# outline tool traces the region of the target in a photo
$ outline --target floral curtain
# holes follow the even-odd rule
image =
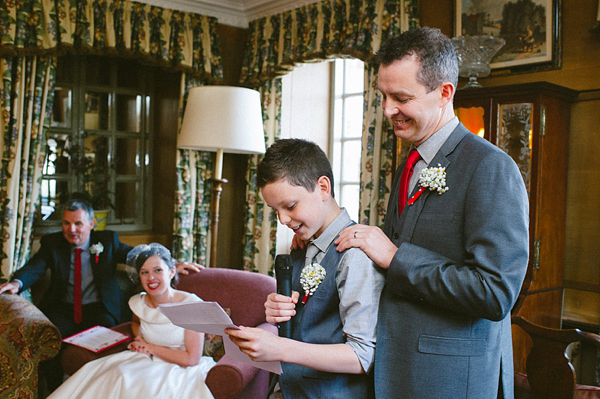
[[[377,91],[377,68],[374,64],[374,55],[386,39],[418,24],[418,0],[325,0],[276,15],[251,21],[246,55],[242,70],[241,83],[249,87],[260,88],[268,81],[288,72],[294,65],[309,61],[340,57],[354,57],[365,61],[365,106],[362,147],[360,222],[373,225],[382,225],[392,180],[393,148],[393,133],[382,116],[381,100]],[[246,213],[247,227],[244,249],[245,269],[272,274],[275,246],[275,235],[264,227],[257,231],[263,220],[275,220],[273,215],[268,209],[249,206]],[[247,186],[247,198],[259,198],[249,172]],[[278,138],[277,133],[265,124],[265,137],[267,141]],[[275,118],[281,113],[278,108],[271,114],[262,114],[267,119]],[[249,169],[258,161],[254,158],[250,162]]]
[[[55,65],[55,59],[35,56],[0,59],[0,72],[3,80],[0,95],[0,103],[2,114],[0,142],[2,150],[2,159],[0,173],[0,219],[2,223],[2,240],[0,244],[2,258],[0,277],[3,281],[9,278],[12,272],[22,265],[29,257],[33,220],[39,197],[41,170],[45,153],[45,140],[44,129],[48,129],[52,107]]]
[[[244,250],[243,257],[244,270],[273,275],[272,268],[275,255],[275,240],[277,228],[277,216],[271,209],[266,206],[257,186],[256,181],[256,168],[262,156],[258,155],[249,156],[246,178],[246,205],[244,221],[245,229],[243,240],[243,246]],[[282,83],[280,78],[266,80],[258,90],[261,94],[263,119],[267,147],[280,138],[281,128],[281,105]]]
[[[173,10],[127,0],[21,0],[3,2],[0,12],[0,71],[3,75],[2,100],[2,162],[0,172],[0,212],[3,217],[0,279],[6,279],[27,260],[30,250],[33,215],[39,203],[40,177],[45,137],[53,102],[55,57],[66,51],[129,56],[167,67],[179,69],[196,78],[206,81],[220,81],[223,75],[219,42],[216,34],[217,18]]]
[[[178,149],[176,164],[177,185],[175,195],[175,209],[173,231],[173,244],[172,253],[176,259],[195,262],[204,265],[208,264],[207,253],[210,223],[211,185],[209,181],[214,170],[212,152],[183,149]],[[182,80],[182,91],[180,99],[181,103],[180,110],[185,110],[185,101],[192,87],[204,85],[203,81],[184,76]],[[180,115],[180,126],[183,116],[183,111]]]
[[[217,18],[173,10],[127,0],[21,0],[5,2],[0,10],[0,24],[2,31],[0,38],[0,55],[43,53],[57,53],[70,50],[92,52],[96,54],[110,53],[124,56],[128,55],[167,66],[182,69],[199,76],[222,79],[222,70],[219,42],[216,35]]]

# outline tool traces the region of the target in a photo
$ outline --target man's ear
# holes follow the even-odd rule
[[[452,83],[448,82],[443,82],[440,86],[440,92],[442,104],[442,106],[444,106],[453,101],[453,99],[455,92],[456,88],[455,87]]]
[[[325,176],[321,176],[317,181],[316,189],[320,192],[323,202],[331,197],[331,182],[329,178]]]

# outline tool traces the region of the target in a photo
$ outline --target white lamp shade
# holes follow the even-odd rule
[[[191,88],[189,94],[180,133],[177,144],[178,148],[212,151],[222,150],[228,153],[265,153],[265,145],[260,97],[259,91],[240,87],[224,86],[203,86]]]

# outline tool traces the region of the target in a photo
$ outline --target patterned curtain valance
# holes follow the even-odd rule
[[[217,22],[216,18],[158,7],[128,0],[24,0],[14,1],[4,0],[0,9],[0,56],[6,57],[31,54],[54,53],[70,48],[98,53],[111,53],[141,57],[159,64],[183,69],[195,75],[214,80],[221,80],[223,75],[221,62],[220,45],[216,32]]]
[[[255,20],[250,23],[250,31],[245,59],[243,64],[241,82],[246,85],[256,87],[263,81],[285,73],[298,63],[346,55],[369,61],[378,50],[382,42],[408,28],[419,26],[417,0],[325,0],[317,3],[306,5],[284,13]]]

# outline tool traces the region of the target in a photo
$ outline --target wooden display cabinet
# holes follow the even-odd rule
[[[535,323],[560,329],[563,294],[563,274],[565,243],[568,152],[571,102],[578,96],[576,91],[545,82],[457,90],[454,102],[455,111],[462,123],[471,131],[487,139],[507,152],[517,163],[526,185],[530,201],[530,259],[526,276],[518,301],[513,310],[513,314],[518,314]],[[525,358],[530,346],[529,338],[517,327],[513,327],[513,341],[515,370],[525,372]]]

